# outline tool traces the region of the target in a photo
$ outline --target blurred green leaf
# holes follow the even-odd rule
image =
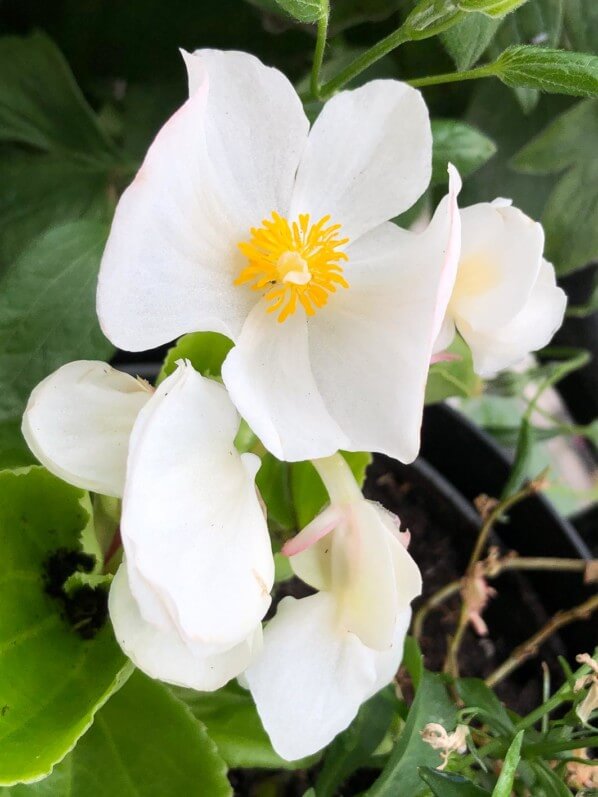
[[[521,757],[521,749],[524,733],[523,729],[515,737],[510,745],[504,760],[499,777],[492,793],[492,797],[510,797],[516,773]]]
[[[325,13],[325,3],[321,0],[276,0],[277,4],[287,13],[296,20],[303,23],[316,23]]]
[[[197,332],[182,336],[168,352],[157,380],[158,384],[176,370],[176,364],[179,359],[188,359],[194,368],[203,375],[219,378],[221,374],[221,368],[225,358],[233,345],[232,341],[222,334],[213,332]]]
[[[552,93],[560,93],[575,96],[594,97],[598,95],[598,56],[540,47],[520,45],[507,48],[498,58],[494,65],[495,74],[506,84],[512,87],[524,87]]]
[[[69,751],[91,723],[95,712],[121,684],[129,672],[125,657],[116,643],[109,623],[104,624],[94,636],[83,638],[64,614],[65,605],[60,598],[62,582],[76,566],[70,563],[81,550],[81,535],[89,521],[89,514],[83,503],[86,498],[84,491],[71,487],[38,466],[22,471],[0,473],[0,537],[2,548],[0,563],[0,602],[3,609],[0,620],[0,783],[4,785],[37,780],[47,774]],[[101,621],[101,614],[88,620]],[[69,604],[73,612],[77,604]]]
[[[466,13],[460,11],[455,0],[419,0],[403,23],[403,29],[407,38],[414,41],[420,40],[435,36],[456,25],[463,19]]]
[[[473,12],[481,12],[492,17],[501,17],[510,13],[527,2],[529,0],[458,0],[459,7],[463,10]]]
[[[338,736],[326,750],[323,765],[318,775],[315,788],[317,797],[334,797],[340,785],[355,771],[368,763],[369,759],[384,737],[396,712],[397,700],[393,686],[389,685],[371,698],[361,706],[357,715],[349,727]]]
[[[462,776],[425,767],[419,769],[419,776],[430,788],[436,797],[490,797],[490,794]]]
[[[439,753],[421,739],[421,732],[426,724],[434,722],[442,725],[447,729],[455,728],[455,706],[449,698],[441,676],[424,671],[421,681],[401,734],[392,751],[381,775],[367,793],[367,797],[394,797],[398,794],[404,794],[410,797],[419,797],[425,791],[425,787],[417,772],[419,767],[436,767],[441,762]]]
[[[273,521],[282,528],[286,530],[294,530],[298,528],[291,487],[291,465],[281,462],[267,451],[261,459],[261,465],[256,478],[256,485],[267,507],[269,521]]]
[[[330,34],[334,35],[346,29],[365,22],[377,22],[387,18],[401,7],[403,0],[331,0]]]
[[[586,100],[578,103],[560,115],[542,132],[517,153],[512,162],[517,171],[529,174],[548,174],[567,170],[548,197],[542,220],[546,231],[546,256],[554,262],[558,274],[564,274],[584,266],[598,256],[598,162],[596,158],[594,142],[598,132],[598,100]]]
[[[448,180],[447,167],[449,163],[454,164],[464,179],[489,160],[497,150],[494,143],[485,135],[470,125],[456,120],[432,120],[433,146],[432,181],[433,185],[445,185]]]
[[[419,644],[414,636],[407,636],[405,639],[402,665],[406,668],[411,678],[415,690],[417,690],[422,679],[424,670],[423,657]]]
[[[226,776],[226,766],[205,728],[165,686],[136,671],[124,686],[98,713],[91,728],[79,742],[74,751],[58,766],[47,780],[26,787],[20,786],[0,791],[1,797],[67,797],[162,797],[230,797],[232,790]]]
[[[531,765],[533,771],[542,790],[543,797],[571,797],[571,790],[567,787],[562,778],[557,775],[545,762],[532,762]],[[585,796],[582,791],[581,797],[592,797],[591,793]]]
[[[456,690],[465,707],[478,709],[477,716],[500,734],[511,734],[515,727],[506,710],[495,694],[482,680],[475,678],[461,678],[456,681]]]
[[[294,769],[304,766],[304,761],[287,762],[275,752],[263,727],[250,692],[233,681],[215,692],[205,693],[175,687],[171,688],[175,695],[187,705],[195,717],[206,726],[209,736],[215,743],[220,754],[230,767],[260,768],[275,769]]]
[[[459,71],[470,69],[480,58],[486,50],[496,33],[501,23],[501,19],[494,19],[484,14],[478,13],[471,13],[464,16],[457,24],[440,34],[440,38]]]
[[[35,33],[28,37],[6,37],[0,40],[0,141],[25,144],[47,152],[58,151],[73,151],[90,158],[110,160],[114,152],[112,145],[104,135],[94,115],[80,91],[66,62],[57,48],[45,34]]]
[[[94,222],[80,221],[54,228],[35,240],[9,268],[0,281],[0,332],[2,339],[0,354],[0,423],[19,421],[29,395],[35,385],[58,367],[73,359],[109,359],[114,349],[101,333],[95,311],[96,282],[100,259],[107,233],[106,226]]]
[[[127,171],[114,145],[103,131],[96,116],[83,97],[65,60],[55,45],[44,34],[36,33],[28,37],[6,37],[0,40],[0,153],[3,180],[0,189],[0,264],[9,264],[33,238],[52,226],[82,218],[92,218],[109,222],[116,199],[115,183],[121,183]]]
[[[565,17],[565,27],[568,39],[575,50],[582,52],[598,53],[598,4],[593,0],[566,0],[564,9]]]
[[[426,389],[425,400],[427,404],[436,403],[452,396],[469,397],[476,395],[481,389],[481,379],[473,372],[473,363],[470,350],[461,337],[457,335],[454,341],[448,349],[448,353],[457,357],[458,359],[450,361],[435,363],[430,368]]]

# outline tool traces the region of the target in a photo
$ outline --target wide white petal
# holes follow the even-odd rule
[[[354,90],[341,92],[327,102],[312,129],[299,167],[292,203],[292,216],[307,212],[316,220],[330,213],[333,222],[342,224],[341,232],[352,240],[409,208],[425,190],[431,175],[432,140],[428,111],[420,92],[403,83],[392,80],[376,80]]]
[[[111,586],[109,598],[109,611],[118,643],[137,667],[151,677],[173,684],[202,691],[216,690],[241,673],[248,665],[261,646],[261,625],[245,640],[228,650],[212,654],[205,653],[198,644],[187,643],[172,623],[167,629],[160,629],[148,623],[143,617],[129,586],[126,567],[124,563],[118,570]]]
[[[449,310],[459,329],[462,323],[480,330],[491,330],[510,322],[527,302],[540,270],[544,240],[543,228],[516,208],[502,204],[481,203],[461,210],[462,236],[461,258]]]
[[[222,386],[202,376],[185,363],[160,386],[140,415],[132,433],[121,528],[124,546],[129,560],[160,599],[182,635],[207,645],[232,645],[244,639],[260,621],[269,606],[274,567],[266,523],[255,489],[256,458],[252,455],[238,455],[233,442],[240,421]],[[141,612],[150,623],[162,622],[142,603]]]
[[[539,349],[549,343],[557,329],[561,326],[566,308],[567,296],[557,285],[553,266],[544,260],[539,275],[526,304],[509,323],[493,331],[478,331],[467,325],[463,325],[462,333],[472,352],[475,371],[483,377],[491,377],[500,371],[514,365],[531,352]]]
[[[339,526],[346,522],[346,512],[336,505],[332,504],[326,508],[298,534],[283,546],[282,553],[290,557],[290,563],[294,573],[306,583],[318,590],[330,590],[332,586],[331,557],[332,546],[332,535]]]
[[[269,451],[279,459],[297,461],[327,456],[347,447],[349,440],[332,418],[322,399],[312,373],[309,358],[306,319],[302,312],[296,313],[280,324],[274,314],[267,313],[267,304],[262,299],[254,308],[247,319],[237,344],[228,355],[223,365],[222,376],[232,400],[243,417]],[[326,306],[320,313],[325,314],[329,310]]]
[[[310,755],[325,746],[353,720],[362,702],[378,689],[382,673],[378,663],[380,654],[367,648],[356,636],[339,628],[337,622],[337,607],[333,596],[328,593],[320,593],[300,600],[288,597],[279,604],[276,616],[265,627],[263,652],[247,670],[245,676],[255,701],[261,719],[275,749],[284,759],[293,760]]]
[[[63,366],[45,379],[33,390],[23,416],[22,431],[28,445],[39,461],[50,471],[71,484],[101,494],[120,497],[123,492],[129,439],[136,417],[153,393],[148,385],[101,362],[93,361],[74,361]]]
[[[307,122],[296,93],[281,72],[263,66],[255,57],[244,54],[207,51],[200,56],[185,56],[192,76],[192,96],[159,131],[136,177],[119,201],[101,266],[98,289],[98,315],[105,334],[122,349],[141,350],[163,344],[184,333],[201,330],[219,331],[235,339],[254,300],[250,291],[237,288],[232,283],[246,262],[236,245],[249,237],[249,229],[272,211],[287,212],[293,179],[307,135]]]
[[[311,366],[318,388],[331,415],[350,440],[343,448],[355,451],[364,450],[384,453],[403,462],[411,462],[418,454],[425,391],[433,345],[438,329],[438,306],[442,275],[455,250],[453,216],[447,212],[447,200],[439,208],[427,230],[420,234],[405,231],[389,223],[382,225],[361,238],[346,251],[350,257],[344,272],[351,287],[334,294],[326,307],[308,320]]]

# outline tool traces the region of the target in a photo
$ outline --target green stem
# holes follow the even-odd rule
[[[322,0],[322,4],[323,12],[317,24],[317,37],[313,60],[310,87],[314,99],[320,99],[320,74],[323,62],[327,38],[330,8],[329,10],[329,0]]]
[[[411,86],[417,88],[444,84],[495,76],[496,76],[496,64],[488,64],[469,70],[458,72],[447,73],[417,78],[406,81]]]
[[[327,99],[355,77],[396,48],[401,45],[410,40],[405,30],[401,27],[379,42],[357,58],[330,80],[321,87],[319,91],[319,99]]]

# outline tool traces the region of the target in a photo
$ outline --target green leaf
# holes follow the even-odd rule
[[[413,683],[414,689],[418,689],[422,679],[424,670],[423,657],[420,647],[415,637],[408,635],[405,639],[402,665],[407,669]]]
[[[0,792],[1,797],[25,797],[29,795],[41,797],[79,797],[209,797],[230,797],[232,790],[226,776],[226,766],[201,722],[195,719],[185,705],[175,698],[165,686],[136,671],[125,685],[96,715],[93,726],[79,742],[74,751],[58,766],[47,780],[27,787],[16,787]]]
[[[74,151],[87,156],[103,154],[109,160],[114,150],[104,135],[94,115],[82,95],[64,58],[48,37],[41,33],[35,33],[27,38],[7,37],[0,40],[0,141],[24,144],[46,151],[63,150]]]
[[[436,403],[452,396],[469,397],[479,394],[482,382],[473,370],[473,362],[470,350],[461,337],[457,336],[449,348],[447,353],[455,355],[458,359],[450,361],[436,363],[431,366],[426,387],[426,394],[425,398],[426,404]]]
[[[571,797],[571,792],[560,777],[544,762],[532,762],[531,766],[539,784],[543,792],[543,797]],[[591,793],[586,797],[590,797]]]
[[[459,10],[456,0],[420,0],[407,17],[403,24],[403,29],[407,38],[415,41],[425,39],[439,34],[459,23],[464,17],[466,13]]]
[[[494,788],[492,793],[492,797],[510,797],[516,773],[521,757],[521,749],[524,733],[522,729],[515,737],[512,742],[504,759],[500,775]]]
[[[452,773],[443,772],[426,767],[419,770],[419,776],[430,788],[436,797],[490,797],[489,793],[463,777]]]
[[[323,765],[316,782],[316,797],[334,797],[339,786],[355,771],[368,763],[370,757],[383,739],[396,712],[397,699],[392,686],[388,686],[362,705],[355,719],[348,728],[337,737],[326,751]]]
[[[457,680],[455,685],[458,694],[467,709],[475,708],[479,717],[499,734],[511,734],[514,729],[514,725],[508,713],[493,691],[482,680],[475,678],[462,678]]]
[[[421,732],[426,724],[433,722],[439,723],[448,730],[454,728],[456,716],[454,705],[449,699],[441,676],[424,671],[423,676],[407,718],[406,723],[381,775],[367,793],[368,797],[394,797],[398,794],[420,797],[426,789],[418,774],[418,767],[435,767],[440,764],[440,754],[421,739]]]
[[[478,61],[494,37],[501,23],[500,19],[494,19],[484,14],[478,13],[468,13],[457,24],[440,34],[440,38],[459,71],[468,70]]]
[[[519,172],[529,174],[548,174],[566,171],[549,195],[542,220],[546,231],[546,256],[553,261],[559,274],[565,274],[584,266],[598,256],[598,188],[595,183],[598,171],[593,144],[598,133],[598,100],[586,100],[578,103],[560,115],[545,129],[516,154],[512,161],[513,165]]]
[[[582,52],[598,53],[598,4],[593,0],[565,0],[565,26],[567,34],[573,48]]]
[[[250,693],[235,682],[231,682],[216,692],[204,693],[175,687],[171,688],[175,695],[187,705],[195,717],[206,726],[209,736],[215,743],[220,754],[230,767],[295,769],[304,765],[304,761],[287,762],[275,752],[263,727]]]
[[[320,0],[276,0],[279,6],[292,17],[298,21],[304,23],[316,23],[325,13],[325,4]]]
[[[157,380],[158,384],[176,370],[176,362],[180,359],[188,359],[194,368],[203,375],[217,378],[221,377],[221,369],[223,362],[233,345],[232,341],[222,334],[213,332],[197,332],[182,336],[168,352]]]
[[[488,51],[490,57],[497,58],[503,50],[512,45],[539,44],[548,47],[557,47],[560,41],[563,21],[563,8],[564,0],[529,0],[523,6],[504,20]],[[525,113],[530,113],[538,104],[540,93],[535,89],[518,87],[514,89],[514,93]]]
[[[433,146],[432,181],[433,185],[445,185],[448,180],[447,167],[449,163],[454,164],[464,179],[489,160],[496,153],[496,148],[492,140],[472,126],[460,121],[450,120],[432,120]]]
[[[274,522],[284,530],[293,530],[298,528],[291,487],[291,465],[281,462],[268,452],[261,458],[261,465],[256,478],[256,484],[268,510],[268,520]]]
[[[105,226],[94,222],[80,221],[54,228],[35,240],[12,265],[0,281],[0,334],[2,341],[0,352],[0,424],[18,423],[32,388],[56,368],[74,359],[108,359],[114,349],[101,333],[96,316],[95,301],[97,274],[107,231]]]
[[[293,463],[290,467],[290,482],[298,529],[305,527],[323,508],[329,500],[328,495],[320,478],[312,464],[308,462]],[[351,469],[359,485],[363,485],[367,468],[372,460],[371,454],[363,452],[341,452]]]
[[[92,160],[71,154],[52,154],[26,152],[14,146],[0,147],[0,171],[2,175],[2,184],[0,192],[0,265],[9,265],[30,241],[50,227],[81,218],[109,222],[113,210],[114,200],[110,193],[108,169]]]
[[[365,22],[376,22],[386,19],[401,6],[402,0],[332,0],[329,31],[332,36],[346,29]]]
[[[69,751],[91,723],[95,712],[122,683],[130,671],[125,657],[116,643],[109,623],[105,623],[93,637],[83,638],[83,631],[93,632],[103,616],[101,602],[97,607],[98,613],[82,617],[76,594],[68,604],[61,595],[62,582],[81,560],[77,553],[81,551],[80,538],[90,519],[84,504],[86,493],[64,483],[41,468],[35,467],[20,472],[0,471],[0,538],[2,553],[0,560],[0,708],[0,785],[34,781],[47,774]]]
[[[514,87],[524,87],[552,93],[559,93],[577,96],[593,97],[598,96],[598,56],[539,47],[522,45],[510,47],[501,54],[493,66],[494,72],[505,84]]]

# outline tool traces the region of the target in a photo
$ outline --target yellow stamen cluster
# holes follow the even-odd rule
[[[340,224],[330,224],[330,215],[325,216],[312,225],[309,214],[300,214],[297,221],[291,223],[274,211],[271,219],[265,219],[260,228],[252,228],[250,240],[238,244],[240,250],[249,259],[249,264],[241,272],[235,281],[235,285],[250,284],[251,290],[264,291],[269,313],[278,313],[278,321],[282,323],[297,309],[299,303],[310,317],[328,302],[329,294],[336,291],[337,286],[349,287],[339,263],[348,259],[346,254],[337,249],[348,242],[348,238],[340,239],[339,234]]]

